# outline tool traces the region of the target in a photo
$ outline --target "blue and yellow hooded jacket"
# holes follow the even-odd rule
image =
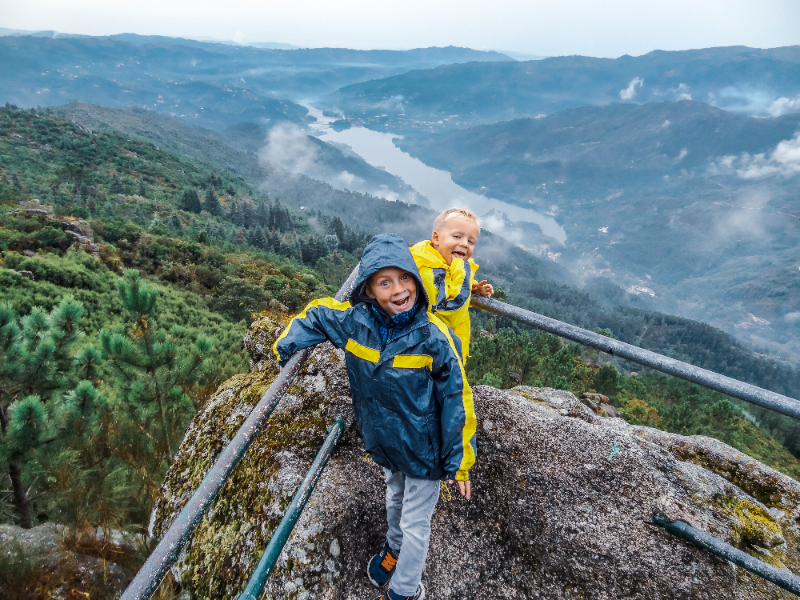
[[[421,276],[429,301],[429,309],[441,320],[452,329],[461,342],[463,362],[469,355],[470,333],[470,323],[469,310],[472,284],[476,281],[475,274],[479,267],[473,260],[453,259],[449,266],[437,249],[433,247],[429,239],[413,245],[410,249]]]
[[[356,421],[363,437],[366,449],[377,464],[411,477],[432,480],[449,479],[468,480],[468,470],[474,464],[476,420],[472,394],[466,379],[457,339],[441,321],[426,311],[427,297],[412,256],[404,240],[394,234],[381,234],[373,238],[363,252],[356,282],[348,302],[339,302],[330,298],[314,300],[293,320],[275,343],[274,348],[281,366],[298,350],[329,340],[337,347],[344,349]],[[418,310],[409,324],[400,331],[381,349],[379,324],[364,290],[369,276],[385,267],[397,267],[412,274],[416,281]]]

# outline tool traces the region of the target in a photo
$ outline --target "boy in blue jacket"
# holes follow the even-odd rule
[[[437,318],[427,311],[428,299],[411,253],[403,239],[390,233],[375,236],[363,251],[357,279],[348,303],[329,298],[314,300],[289,325],[273,346],[282,367],[296,351],[328,340],[344,350],[356,422],[372,459],[384,469],[387,487],[386,498],[388,530],[384,547],[367,564],[368,579],[378,588],[390,583],[386,592],[375,600],[424,600],[425,592],[421,579],[429,544],[431,518],[440,493],[440,480],[457,481],[461,494],[469,500],[471,493],[468,471],[475,461],[475,418],[472,395],[463,367],[458,338]]]

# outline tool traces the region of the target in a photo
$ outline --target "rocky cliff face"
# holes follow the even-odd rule
[[[774,565],[800,571],[800,556],[797,551],[800,484],[715,440],[701,437],[685,437],[627,424],[621,419],[599,416],[567,392],[525,386],[506,391],[478,385],[473,389],[478,420],[478,460],[473,470],[473,501],[444,493],[432,521],[433,535],[424,579],[431,598],[450,599],[546,598],[593,599],[638,598],[644,599],[789,598],[782,590],[649,524],[654,511],[687,522]],[[329,346],[319,346],[223,490],[173,572],[197,598],[233,598],[241,590],[334,419],[351,411],[342,355]],[[366,561],[382,545],[385,528],[384,489],[380,468],[366,460],[360,435],[351,427],[340,443],[281,557],[265,593],[267,598],[369,599],[375,595],[365,576]],[[245,340],[251,355],[251,373],[228,380],[193,422],[162,487],[151,524],[153,535],[160,536],[276,374],[269,349],[279,328],[266,317],[254,323]]]

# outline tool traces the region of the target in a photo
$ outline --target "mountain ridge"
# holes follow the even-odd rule
[[[578,56],[551,57],[540,60],[508,63],[471,63],[443,66],[345,86],[326,98],[328,107],[336,109],[358,124],[377,129],[386,127],[398,133],[429,130],[437,131],[554,112],[586,105],[604,105],[615,101],[644,102],[698,98],[726,110],[766,116],[780,97],[792,98],[800,94],[800,45],[765,50],[742,47],[734,47],[679,51],[656,51],[636,57],[626,55],[615,59]]]

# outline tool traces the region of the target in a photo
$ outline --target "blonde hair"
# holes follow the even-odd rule
[[[468,209],[462,208],[450,208],[440,213],[436,218],[434,222],[433,230],[436,231],[440,230],[446,222],[453,218],[461,218],[473,222],[480,228],[480,221],[477,215]]]

